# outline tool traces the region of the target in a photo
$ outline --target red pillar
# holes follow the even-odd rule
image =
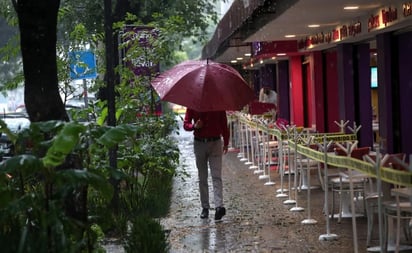
[[[326,132],[325,115],[326,112],[325,107],[324,81],[323,74],[323,67],[322,52],[317,51],[312,53],[311,58],[311,67],[312,71],[311,71],[313,78],[313,85],[314,95],[313,97],[315,105],[314,112],[314,123],[318,132]]]
[[[302,75],[302,65],[301,56],[291,56],[289,61],[290,65],[290,94],[291,102],[290,106],[291,110],[291,124],[298,126],[304,126],[304,121],[303,98]]]

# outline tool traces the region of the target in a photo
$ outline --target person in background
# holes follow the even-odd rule
[[[259,96],[259,102],[264,103],[271,103],[276,105],[277,107],[277,94],[274,90],[270,89],[271,88],[267,86],[263,86],[260,91]]]
[[[205,112],[198,112],[188,108],[186,111],[183,126],[186,131],[194,131],[194,151],[199,180],[199,184],[200,198],[202,210],[200,217],[203,219],[208,218],[210,206],[209,201],[208,178],[208,169],[210,168],[214,196],[215,212],[215,220],[220,220],[226,214],[226,210],[223,204],[222,162],[222,155],[227,153],[229,140],[229,132],[226,113],[225,111]]]

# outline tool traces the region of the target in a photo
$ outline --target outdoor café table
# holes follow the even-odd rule
[[[260,148],[262,151],[261,158],[262,156],[262,167],[257,170],[255,170],[254,174],[258,174],[263,173],[265,172],[265,168],[269,168],[267,169],[270,170],[270,166],[272,165],[274,161],[272,161],[272,152],[277,149],[279,144],[278,141],[265,139],[264,141],[259,144]]]
[[[341,208],[340,213],[334,214],[333,215],[335,218],[335,214],[338,219],[343,218],[350,218],[352,217],[352,213],[350,210],[350,194],[349,190],[342,190],[338,189],[336,190],[340,191],[341,197]],[[354,174],[356,175],[352,175],[352,180],[356,181],[365,180],[368,176],[364,174]],[[340,178],[341,177],[349,180],[349,175],[345,172],[339,172],[338,174]],[[355,217],[359,217],[364,215],[360,213],[355,213]]]
[[[302,190],[308,190],[309,186],[309,181],[308,177],[310,172],[310,170],[319,170],[320,166],[318,161],[305,157],[299,159],[299,164],[301,173],[301,177],[302,177],[300,181],[301,186],[299,188]],[[317,185],[311,185],[310,188],[312,189],[316,189],[320,187]]]
[[[339,219],[342,218],[350,218],[352,217],[352,213],[350,210],[350,192],[348,191],[343,191],[339,194],[341,194],[340,199],[341,197],[341,208],[340,212],[336,214],[332,214],[331,217],[333,218],[335,217]],[[352,175],[352,179],[356,180],[363,179],[367,178],[368,176],[362,173],[358,174]],[[347,178],[350,176],[345,172],[341,171],[335,175],[330,175],[330,177],[334,177],[338,176],[343,178]],[[333,152],[328,152],[328,156],[338,156]],[[376,155],[376,151],[372,151],[368,154],[371,155]],[[362,214],[356,213],[355,212],[355,217],[362,216]]]

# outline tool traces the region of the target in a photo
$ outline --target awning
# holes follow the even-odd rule
[[[245,39],[267,23],[274,19],[298,0],[235,0],[225,15],[218,24],[212,38],[203,49],[202,54],[203,59],[209,58],[211,59],[215,59],[229,48],[250,47],[250,43],[243,42]]]

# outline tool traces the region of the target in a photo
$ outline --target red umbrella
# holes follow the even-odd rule
[[[161,74],[152,81],[152,85],[162,100],[181,105],[197,111],[213,111],[240,110],[247,104],[254,99],[254,92],[242,77],[237,70],[227,65],[207,60],[190,60],[179,64]]]

